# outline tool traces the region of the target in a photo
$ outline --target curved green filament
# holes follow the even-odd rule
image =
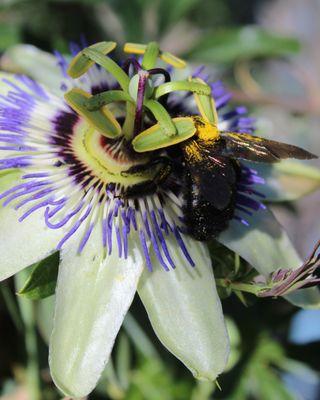
[[[85,105],[89,111],[94,111],[100,109],[100,108],[113,102],[126,101],[126,115],[125,120],[122,127],[122,132],[127,140],[131,139],[133,135],[134,126],[135,110],[135,103],[129,94],[123,91],[119,90],[112,90],[100,93],[88,99]]]
[[[199,93],[194,93],[194,97],[196,102],[197,107],[201,116],[208,122],[214,125],[218,125],[218,114],[216,108],[214,99],[212,95],[207,95]],[[196,80],[200,84],[205,84],[205,82],[199,78],[191,78],[190,76],[189,80],[194,79],[192,80]]]
[[[146,47],[143,58],[142,63],[142,68],[148,70],[152,68],[154,68],[160,52],[159,46],[157,42],[150,42]]]
[[[110,104],[110,103],[122,101],[135,103],[134,102],[130,95],[123,91],[119,90],[109,90],[104,92],[97,94],[93,96],[86,102],[86,106],[89,111],[95,111],[106,105]]]
[[[83,75],[87,70],[93,66],[94,62],[89,59],[84,53],[84,50],[82,50],[72,59],[67,71],[68,75],[73,78],[77,78]],[[98,51],[105,55],[111,52],[116,46],[116,42],[99,42],[89,47]]]
[[[173,136],[177,134],[177,131],[175,126],[169,114],[165,108],[158,102],[154,100],[148,100],[144,102],[144,106],[150,110],[159,124],[162,129],[164,134],[169,137]]]
[[[86,120],[89,124],[93,126],[104,136],[110,138],[114,138],[118,137],[121,133],[121,127],[118,122],[110,111],[106,108],[95,111],[89,111],[86,107],[86,103],[91,95],[81,89],[77,88],[73,88],[68,92],[64,95],[65,100],[70,106],[73,109]]]
[[[172,81],[174,82],[170,82],[164,83],[155,88],[154,95],[155,99],[157,99],[164,95],[168,94],[175,91],[191,91],[191,92],[203,95],[208,96],[211,94],[211,88],[207,84],[195,82],[181,81]]]
[[[93,61],[105,69],[114,76],[124,91],[128,90],[130,79],[128,76],[117,63],[102,53],[96,50],[89,48],[83,49],[83,54],[84,54]]]
[[[175,145],[184,141],[188,139],[193,136],[196,132],[196,127],[194,121],[192,117],[179,117],[171,119],[175,126],[177,133],[173,136],[167,136],[163,134],[163,130],[159,123],[152,126],[135,137],[132,141],[132,145],[135,151],[141,153],[155,150]]]

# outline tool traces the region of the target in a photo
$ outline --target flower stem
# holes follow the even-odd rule
[[[35,311],[33,301],[18,296],[18,302],[21,314],[25,327],[25,344],[27,356],[27,389],[29,398],[33,400],[41,400],[41,390],[38,356],[37,335],[35,325]],[[17,290],[22,287],[28,276],[28,271],[22,271],[15,276],[15,284]]]
[[[251,284],[232,282],[228,280],[224,279],[216,279],[216,284],[221,287],[228,288],[232,289],[233,290],[244,292],[251,293],[257,296],[259,291],[260,292],[262,288]]]
[[[9,287],[6,283],[2,283],[0,286],[0,291],[1,293],[9,313],[16,328],[20,333],[23,333],[24,328],[19,311],[19,310],[15,301],[14,296]]]

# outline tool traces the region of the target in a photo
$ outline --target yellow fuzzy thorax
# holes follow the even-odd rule
[[[196,128],[196,136],[201,140],[205,142],[212,142],[216,141],[219,137],[220,133],[216,125],[214,125],[204,120],[203,118],[194,116],[193,118]]]
[[[220,137],[220,133],[216,125],[214,125],[206,121],[202,118],[198,116],[192,116],[193,121],[196,129],[195,136],[196,140],[192,139],[188,140],[184,145],[184,150],[187,158],[191,161],[196,162],[200,162],[203,158],[203,156],[201,148],[204,146],[209,146],[214,144]]]

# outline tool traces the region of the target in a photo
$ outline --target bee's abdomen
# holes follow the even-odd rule
[[[206,241],[212,239],[228,227],[229,221],[234,217],[235,204],[236,186],[234,186],[233,192],[230,201],[226,207],[222,209],[218,209],[210,202],[202,196],[197,185],[193,185],[190,181],[186,186],[187,189],[184,195],[184,217],[186,226],[189,234],[197,240],[202,241]]]

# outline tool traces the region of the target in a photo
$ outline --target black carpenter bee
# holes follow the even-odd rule
[[[196,128],[196,132],[193,137],[171,148],[168,152],[168,157],[156,157],[150,163],[133,167],[127,172],[138,173],[157,166],[158,171],[153,180],[145,184],[128,189],[124,196],[131,197],[143,193],[148,194],[155,191],[157,187],[163,185],[171,174],[176,174],[182,183],[184,202],[184,219],[189,234],[199,241],[205,241],[213,238],[226,228],[235,211],[236,187],[241,175],[241,168],[238,160],[243,160],[266,163],[274,163],[283,159],[292,158],[303,160],[317,158],[316,156],[307,151],[296,146],[262,138],[245,133],[225,132],[220,132],[217,127],[197,116],[193,117]]]

